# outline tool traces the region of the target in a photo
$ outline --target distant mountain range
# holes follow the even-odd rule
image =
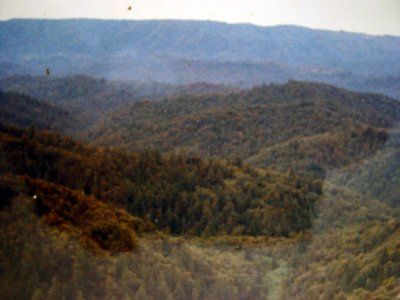
[[[201,81],[247,87],[262,83],[279,82],[295,79],[326,82],[361,91],[379,92],[399,98],[398,79],[400,75],[400,37],[390,36],[371,36],[353,33],[316,30],[293,26],[260,27],[248,24],[229,24],[205,21],[115,21],[73,19],[69,20],[13,20],[0,22],[0,76],[23,74],[43,75],[48,67],[50,74],[60,75],[82,74],[113,79],[124,79],[144,81],[158,81],[177,84],[193,83]]]
[[[0,293],[2,299],[295,299],[399,299],[400,288],[400,38],[315,30],[289,26],[267,28],[244,24],[234,25],[212,22],[172,21],[13,20],[0,23],[0,253]]]

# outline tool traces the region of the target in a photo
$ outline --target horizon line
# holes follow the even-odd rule
[[[318,28],[310,27],[302,25],[285,23],[286,24],[262,25],[258,24],[249,22],[230,22],[218,20],[204,19],[176,19],[172,18],[160,19],[156,18],[152,19],[138,19],[116,18],[103,18],[81,17],[51,18],[53,17],[36,18],[34,17],[27,18],[21,17],[23,18],[14,17],[16,18],[0,19],[0,22],[21,21],[71,21],[78,20],[95,21],[99,21],[126,22],[183,22],[216,23],[235,26],[236,25],[241,25],[252,26],[261,28],[284,27],[294,27],[311,30],[318,31],[323,31],[344,33],[381,37],[400,37],[400,35],[390,34],[376,34],[357,31],[349,31],[341,29],[323,28]]]

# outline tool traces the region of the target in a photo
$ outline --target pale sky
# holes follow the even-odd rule
[[[212,20],[222,21],[230,23],[251,23],[266,26],[282,24],[300,25],[312,28],[340,30],[373,34],[390,34],[400,36],[400,0],[0,0],[0,19],[5,20],[14,18],[82,18],[121,19],[139,20],[144,19],[179,19]]]

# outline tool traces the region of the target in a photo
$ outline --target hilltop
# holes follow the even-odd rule
[[[287,236],[292,232],[298,232],[310,228],[315,204],[321,191],[320,182],[305,178],[298,178],[293,174],[282,174],[235,166],[222,161],[205,161],[197,157],[174,155],[165,156],[153,151],[145,151],[141,153],[127,153],[122,151],[89,147],[70,139],[47,132],[36,132],[32,134],[26,130],[1,127],[0,137],[2,154],[2,171],[42,180],[90,195],[123,209],[154,224],[156,228],[176,234],[203,235],[240,234],[255,236],[261,235],[272,236]],[[63,194],[71,192],[59,192],[53,189],[57,193]],[[63,213],[61,209],[56,214]]]
[[[400,117],[400,104],[395,100],[375,94],[356,93],[324,84],[291,81],[286,84],[264,86],[225,95],[187,96],[174,97],[158,102],[143,102],[129,105],[107,117],[90,131],[89,139],[95,143],[105,145],[116,145],[138,150],[150,147],[164,152],[173,151],[181,151],[208,157],[214,157],[243,160],[256,166],[273,167],[283,171],[293,168],[300,172],[310,168],[317,172],[340,168],[357,162],[372,155],[384,147],[386,141],[397,124]]]
[[[98,119],[124,105],[130,103],[146,100],[156,101],[169,96],[187,94],[201,95],[212,93],[223,93],[238,90],[232,87],[201,82],[185,85],[177,85],[155,82],[117,81],[112,81],[80,75],[63,77],[47,76],[25,76],[13,76],[0,78],[0,89],[9,92],[27,95],[31,98],[34,98],[36,102],[43,102],[45,105],[52,104],[53,110],[58,109],[73,117],[75,125],[75,131],[81,131],[93,125]],[[21,106],[21,101],[15,102],[17,106],[13,106],[10,100],[5,101],[9,94],[4,94],[2,106],[6,110],[14,110],[15,117],[23,112],[31,111],[34,109],[29,102]],[[47,120],[47,125],[54,125],[55,120]],[[67,127],[60,126],[54,129],[70,129]],[[71,129],[64,132],[71,133]]]
[[[285,26],[265,27],[204,21],[131,21],[74,19],[70,20],[20,20],[0,21],[0,293],[3,300],[87,299],[194,300],[206,299],[335,300],[359,300],[396,299],[400,297],[400,101],[400,36],[377,36]]]
[[[52,131],[42,131],[39,123],[29,129],[0,125],[0,222],[4,228],[0,234],[2,275],[0,279],[0,292],[6,298],[56,299],[63,297],[109,299],[116,295],[127,298],[154,299],[220,298],[239,299],[281,298],[302,300],[321,297],[327,299],[391,299],[399,293],[398,269],[400,265],[398,207],[398,136],[399,102],[381,95],[357,93],[323,84],[290,81],[284,85],[261,86],[249,90],[200,95],[183,94],[162,100],[124,104],[92,129],[91,140],[102,146],[81,142]],[[11,108],[13,102],[41,109],[40,113],[54,115],[64,109],[56,102],[50,103],[14,93],[5,93],[7,101],[4,107]],[[1,117],[18,126],[26,126],[19,114]],[[26,120],[33,120],[34,113],[29,113]],[[154,289],[154,280],[161,288]]]

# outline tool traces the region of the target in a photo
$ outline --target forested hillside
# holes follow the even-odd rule
[[[397,187],[397,162],[399,105],[396,101],[377,95],[355,93],[320,84],[292,82],[282,86],[263,86],[251,90],[219,95],[183,95],[156,102],[138,102],[118,111],[93,130],[91,138],[101,142],[117,141],[122,148],[89,145],[50,131],[42,131],[39,123],[25,129],[4,125],[0,126],[0,221],[3,229],[0,235],[0,291],[4,299],[57,299],[65,297],[76,299],[391,299],[399,294],[400,256]],[[21,95],[4,93],[27,107],[40,106],[42,116],[63,109]],[[34,120],[31,113],[19,120],[17,115],[10,117],[11,124],[24,126],[21,120]],[[156,137],[166,148],[159,148],[150,141]],[[157,128],[164,128],[166,134],[159,138]],[[174,136],[182,136],[182,144],[175,143]],[[195,141],[198,148],[182,146]],[[148,129],[147,135],[132,135]],[[191,132],[184,124],[196,125]],[[218,148],[213,146],[214,141],[221,141]],[[214,154],[201,149],[214,149]],[[264,168],[250,167],[248,163]]]
[[[111,112],[126,104],[136,102],[147,99],[154,100],[159,100],[168,96],[184,94],[195,94],[222,93],[236,90],[235,88],[226,86],[204,83],[200,83],[185,85],[173,85],[164,83],[150,82],[120,81],[109,81],[104,79],[100,79],[79,75],[74,76],[63,77],[43,76],[15,76],[0,78],[0,89],[11,92],[28,95],[41,101],[45,101],[67,112],[75,117],[76,129],[82,130],[90,126],[107,113]],[[6,107],[11,101],[3,103],[5,109],[9,110],[14,109],[14,115],[19,115],[19,106],[15,107]],[[55,120],[49,120],[45,124],[54,124]],[[62,129],[58,127],[54,129]]]
[[[362,192],[371,198],[381,199],[394,206],[399,206],[400,204],[399,192],[400,182],[400,164],[399,141],[399,132],[393,133],[384,150],[380,152],[375,156],[361,164],[356,164],[346,169],[343,173],[338,176],[334,176],[332,180],[341,185],[344,185],[354,190]]]
[[[295,26],[262,26],[205,21],[176,20],[12,19],[0,23],[0,300],[315,300],[400,300],[400,36],[378,36],[340,31],[318,30]],[[137,19],[140,3],[115,4],[132,18]],[[38,2],[33,9],[46,14]]]
[[[327,299],[389,299],[398,294],[399,247],[397,238],[399,234],[398,211],[363,195],[325,182],[297,176],[292,172],[286,174],[251,168],[237,161],[235,166],[223,161],[207,161],[197,157],[174,154],[163,155],[155,151],[133,153],[111,148],[96,148],[50,132],[34,131],[1,126],[0,189],[2,196],[0,218],[3,229],[1,235],[1,264],[0,289],[5,299],[56,299],[60,297],[108,299],[129,298],[152,299],[312,299],[320,297]],[[60,273],[59,264],[66,265]]]
[[[134,215],[138,216],[155,225],[157,229],[166,230],[174,234],[205,235],[214,235],[227,234],[240,235],[287,236],[291,233],[305,230],[311,227],[315,206],[321,192],[321,183],[316,180],[298,177],[294,174],[282,174],[240,166],[234,166],[221,161],[205,161],[197,157],[187,157],[172,154],[164,156],[155,151],[132,154],[117,150],[92,148],[51,133],[36,133],[32,134],[28,131],[6,127],[1,127],[2,170],[13,173],[40,179],[76,190],[122,208]]]
[[[43,101],[38,100],[22,94],[10,92],[4,92],[0,89],[0,122],[11,125],[23,127],[28,127],[40,129],[52,129],[57,131],[70,132],[77,129],[77,120],[74,116],[70,115],[68,111],[63,109],[56,105]]]
[[[272,167],[281,171],[287,171],[290,167],[300,172],[309,171],[319,173],[356,163],[372,155],[384,147],[387,140],[400,119],[400,102],[375,94],[356,93],[323,84],[308,83],[292,81],[284,85],[272,85],[258,87],[238,93],[233,93],[226,95],[188,96],[173,97],[157,103],[145,102],[130,105],[112,114],[101,122],[90,132],[89,139],[97,144],[122,146],[131,149],[145,149],[149,147],[165,152],[172,151],[180,151],[208,157],[216,157],[242,160],[257,166]]]

